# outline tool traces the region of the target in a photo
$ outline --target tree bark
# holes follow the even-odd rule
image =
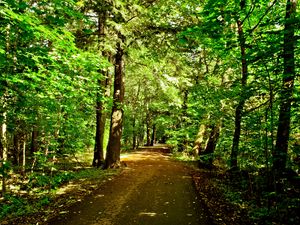
[[[104,138],[106,119],[105,104],[104,102],[100,100],[100,95],[98,92],[97,96],[96,109],[96,125],[95,144],[94,151],[93,164],[91,165],[99,167],[103,165],[104,161]],[[103,71],[104,74],[106,74],[106,78],[103,82],[99,80],[99,87],[101,87],[105,89],[105,91],[104,96],[107,97],[111,94],[110,93],[108,89],[110,89],[110,78],[108,73]]]
[[[153,124],[152,135],[151,142],[151,146],[155,146],[154,145],[156,142],[156,126],[157,125]]]
[[[139,147],[139,146],[144,144],[145,134],[145,128],[144,124],[140,125],[138,127],[137,144],[137,147]]]
[[[182,109],[181,118],[182,118],[178,127],[182,129],[182,127],[186,126],[187,111],[188,107],[188,99],[189,91],[188,89],[184,89],[183,92],[183,100]],[[182,152],[186,150],[187,150],[188,146],[188,138],[186,132],[183,132],[183,134],[178,145],[178,149],[181,153]]]
[[[26,173],[26,136],[24,136],[22,148],[22,168],[21,173],[24,177]]]
[[[123,108],[122,104],[124,99],[124,86],[123,63],[123,59],[124,51],[120,42],[117,45],[117,52],[115,56],[115,69],[114,92],[114,97],[111,117],[110,132],[105,162],[105,168],[110,168],[119,167],[120,163],[120,157],[121,139],[122,135],[123,117]],[[123,42],[122,38],[121,39]]]
[[[8,153],[7,142],[7,125],[6,123],[7,115],[5,111],[2,116],[3,116],[3,121],[1,127],[1,148],[2,152],[1,157],[4,162],[5,160],[6,162]]]
[[[33,154],[38,151],[38,129],[36,125],[34,125],[33,128],[32,133],[31,148],[31,154]]]
[[[95,167],[96,166],[98,167],[102,165],[104,160],[103,148],[103,144],[105,125],[105,120],[106,120],[104,112],[104,107],[103,102],[98,98],[100,98],[100,94],[98,92],[97,96],[97,100],[96,105],[97,105],[96,112],[96,130],[95,139],[94,154],[93,161],[92,165]]]
[[[207,164],[206,167],[208,168],[212,168],[213,164],[213,155],[219,138],[220,134],[221,125],[219,124],[213,124],[215,125],[211,125],[211,130],[209,136],[204,152],[201,153],[201,155],[208,155],[207,159],[205,163]]]
[[[283,84],[280,96],[280,107],[278,124],[277,133],[276,143],[275,148],[273,154],[273,170],[277,173],[281,173],[285,170],[286,166],[288,146],[290,128],[291,116],[291,105],[293,96],[295,73],[295,27],[296,25],[294,20],[296,16],[296,12],[297,0],[287,0],[286,11],[285,23],[284,34],[284,55],[283,53],[284,65]]]
[[[146,125],[147,141],[146,146],[151,146],[151,116],[149,112],[148,111],[146,118]]]
[[[206,129],[206,125],[205,124],[201,124],[199,129],[195,143],[194,142],[193,152],[195,152],[195,155],[200,155],[204,148],[203,147],[203,143],[205,136]]]
[[[231,169],[237,169],[238,167],[238,162],[237,158],[238,158],[239,147],[241,128],[242,115],[244,106],[247,96],[246,90],[248,74],[248,67],[246,57],[246,43],[244,35],[243,26],[242,22],[238,19],[237,21],[239,42],[241,55],[242,69],[241,90],[241,95],[237,106],[235,112],[235,127],[233,141],[230,159],[230,165]]]
[[[214,125],[212,125],[210,134],[206,147],[204,151],[204,154],[209,154],[214,153],[218,140],[219,139],[221,126],[218,124]]]
[[[14,150],[13,155],[13,165],[15,165],[19,166],[20,164],[20,142],[18,133],[16,133],[15,135],[14,133],[13,140],[13,150],[14,148],[13,152]]]
[[[137,142],[136,127],[136,120],[134,116],[132,124],[133,133],[132,140],[133,143],[132,144],[132,148],[134,151],[137,147]]]
[[[7,114],[5,111],[3,114],[3,119],[1,129],[1,142],[2,154],[0,158],[0,167],[4,167],[2,169],[2,195],[3,197],[6,193],[6,171],[5,164],[8,158],[8,154],[7,139],[7,118]]]
[[[97,93],[96,106],[96,129],[95,140],[94,153],[93,162],[92,164],[95,168],[95,166],[99,167],[103,165],[104,161],[104,145],[103,147],[104,139],[105,128],[106,118],[105,107],[104,103],[101,99],[101,93],[103,89],[105,91],[104,95],[108,97],[109,93],[107,89],[109,85],[109,75],[107,71],[102,70],[101,73],[103,75],[107,78],[103,80],[99,79],[98,82],[98,87],[99,89]],[[99,13],[98,20],[98,36],[99,42],[102,40],[105,34],[106,16],[106,11],[104,11]],[[101,54],[105,57],[108,55],[104,52]],[[99,49],[101,44],[102,43],[99,43]]]
[[[138,83],[137,92],[132,102],[133,107],[132,118],[132,149],[134,150],[138,148],[139,146],[139,135],[138,135],[140,128],[139,130],[140,124],[136,122],[138,121],[137,117],[138,117],[136,112],[137,110],[139,98],[141,86],[141,81]]]

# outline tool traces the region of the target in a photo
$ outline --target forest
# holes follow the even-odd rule
[[[212,179],[219,179],[220,190],[226,190],[224,198],[247,209],[248,218],[255,224],[299,224],[300,192],[300,46],[300,18],[298,0],[64,0],[0,0],[0,177],[1,181],[0,218],[19,216],[37,211],[51,203],[52,191],[73,179],[92,173],[99,173],[104,177],[106,172],[122,168],[121,153],[134,151],[142,146],[152,146],[158,143],[169,144],[173,155],[196,162],[198,167],[206,171]],[[37,205],[32,207],[33,198]]]

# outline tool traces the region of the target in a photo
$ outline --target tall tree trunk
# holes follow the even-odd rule
[[[120,163],[120,157],[121,139],[122,135],[123,117],[123,108],[122,104],[124,99],[124,86],[123,63],[124,65],[123,59],[124,51],[121,45],[122,45],[121,40],[117,45],[117,52],[115,56],[115,70],[114,89],[113,104],[111,117],[110,132],[105,162],[105,168],[109,168],[118,167]],[[123,42],[123,36],[121,39]]]
[[[186,126],[187,111],[188,107],[188,100],[189,90],[185,89],[183,91],[183,100],[181,116],[180,125],[179,123],[178,128],[182,128],[181,129],[185,126]],[[188,144],[188,138],[186,132],[183,132],[183,134],[178,145],[178,150],[181,152],[187,150]]]
[[[0,167],[2,167],[2,195],[3,197],[6,193],[6,163],[8,159],[8,153],[7,132],[7,97],[8,93],[6,88],[8,85],[6,81],[3,83],[5,83],[3,92],[3,96],[1,96],[2,110],[3,110],[2,117],[3,118],[1,126],[0,135],[1,133],[0,142],[1,151],[0,160]],[[6,64],[7,64],[6,68],[6,72],[7,74],[11,74],[10,67],[11,60],[10,51],[11,47],[10,40],[10,30],[11,28],[9,23],[6,28],[6,35],[5,39],[6,49]]]
[[[3,100],[4,102],[3,106],[4,110],[4,111],[3,115],[2,113],[3,119],[1,127],[1,146],[2,154],[0,157],[0,167],[2,167],[2,195],[3,197],[6,193],[6,166],[5,164],[8,158],[8,154],[7,137],[7,114],[5,110],[5,100]]]
[[[211,168],[212,168],[213,164],[213,154],[215,150],[220,134],[221,125],[219,124],[215,124],[210,126],[211,130],[209,136],[205,149],[201,154],[202,155],[208,155],[206,162],[205,160],[206,167]]]
[[[8,84],[5,80],[3,87],[0,87],[1,88],[3,88],[3,96],[1,96],[1,100],[0,98],[2,104],[1,108],[2,114],[2,118],[3,118],[1,126],[1,131],[0,144],[1,149],[0,161],[2,158],[3,162],[7,161],[8,150],[7,141],[7,99],[8,95],[7,88]],[[10,25],[7,25],[6,36],[6,63],[8,64],[6,67],[6,73],[9,74],[11,73],[9,64],[10,62],[10,47],[11,49],[10,42]],[[3,182],[3,188],[5,188],[5,184]],[[4,181],[4,177],[3,175],[3,179]]]
[[[100,166],[103,162],[104,158],[103,153],[103,138],[101,137],[102,123],[101,118],[102,120],[103,104],[98,98],[100,98],[99,94],[97,94],[97,99],[96,106],[97,104],[96,111],[96,127],[95,144],[94,151],[93,166]]]
[[[20,145],[19,140],[20,142],[19,138],[20,138],[17,132],[15,135],[14,133],[13,140],[13,152],[14,150],[13,155],[13,163],[14,165],[18,165],[19,167],[20,163]]]
[[[133,133],[132,140],[133,144],[132,142],[132,148],[134,151],[137,147],[137,142],[136,127],[136,121],[135,114],[133,120],[132,125]]]
[[[21,173],[24,177],[26,173],[26,137],[24,134],[22,149],[22,168]]]
[[[151,142],[151,146],[155,146],[154,145],[156,141],[155,142],[156,138],[156,126],[157,125],[153,124],[152,135]]]
[[[104,160],[103,149],[103,140],[105,125],[105,121],[104,123],[103,118],[104,117],[102,114],[103,110],[102,103],[98,102],[97,101],[96,118],[96,130],[95,139],[94,154],[93,161],[92,165],[95,166],[100,167]]]
[[[138,131],[137,140],[138,138],[137,143],[137,147],[139,147],[139,146],[144,144],[145,132],[145,128],[144,124],[142,124],[138,127]]]
[[[205,124],[201,124],[197,135],[196,140],[194,144],[193,151],[195,155],[200,155],[202,151],[203,153],[204,148],[203,145],[204,147],[203,141],[204,143],[206,129],[206,125]]]
[[[105,91],[104,95],[107,97],[109,96],[109,91],[107,90],[109,86],[109,75],[107,71],[101,70],[101,74],[107,78],[103,80],[98,79],[98,86],[99,90],[97,94],[96,107],[96,130],[95,139],[94,154],[93,161],[92,165],[95,166],[100,167],[104,162],[104,147],[103,145],[104,141],[105,125],[106,121],[105,104],[101,99],[101,90]],[[98,31],[99,49],[101,45],[100,41],[101,42],[102,41],[105,35],[105,30],[107,13],[108,12],[104,11],[99,13],[98,20]],[[109,55],[104,52],[102,54],[105,58]]]
[[[275,172],[279,174],[285,170],[286,166],[288,146],[290,128],[291,112],[291,106],[293,95],[295,72],[295,28],[296,24],[295,23],[297,0],[287,0],[286,11],[285,23],[284,34],[284,55],[283,53],[284,63],[283,86],[281,91],[280,102],[280,107],[278,125],[277,132],[276,145],[273,154],[273,168]]]
[[[138,82],[137,92],[133,101],[132,104],[134,108],[132,115],[133,120],[132,123],[132,131],[133,129],[132,136],[132,146],[133,150],[137,149],[139,146],[139,136],[138,138],[139,122],[137,125],[137,115],[136,113],[137,109],[136,109],[138,102],[140,93],[141,85],[142,85],[140,80],[139,84]]]
[[[96,112],[96,125],[95,144],[94,151],[93,166],[97,166],[98,167],[102,165],[104,161],[104,155],[103,151],[104,147],[103,145],[104,141],[105,125],[106,121],[106,115],[104,107],[104,102],[100,100],[100,95],[98,92],[97,96],[97,100],[96,105],[97,105]],[[105,82],[105,85],[103,82],[99,81],[99,86],[106,87],[107,82]]]
[[[206,147],[204,151],[204,154],[209,154],[214,153],[216,147],[220,134],[221,125],[220,124],[216,124],[211,126],[211,130],[210,134]]]
[[[2,118],[3,118],[1,126],[1,138],[0,136],[1,141],[2,155],[0,156],[0,160],[2,158],[3,162],[7,161],[8,157],[8,153],[7,132],[7,106],[8,91],[7,89],[8,85],[7,81],[4,81],[4,85],[0,88],[3,88],[3,96],[1,96],[2,110]],[[12,59],[11,52],[12,52],[11,47],[11,26],[9,23],[6,28],[5,37],[5,47],[6,51],[5,56],[6,65],[5,69],[7,74],[11,74],[12,73],[11,68]],[[3,191],[5,188],[4,180],[4,175],[3,178]]]
[[[31,144],[31,154],[33,154],[38,151],[38,137],[39,131],[38,133],[38,128],[35,124],[33,127],[32,133]]]
[[[146,118],[146,127],[147,141],[146,146],[151,146],[151,116],[149,112],[148,111]]]
[[[238,19],[237,21],[239,42],[241,54],[242,70],[241,89],[241,93],[239,101],[235,111],[235,127],[233,141],[230,160],[230,165],[231,169],[237,169],[238,167],[238,163],[237,159],[239,150],[240,135],[241,131],[241,127],[242,115],[244,106],[247,96],[246,90],[248,74],[248,69],[246,57],[246,43],[244,35],[243,26],[242,22]]]
[[[1,157],[4,162],[5,160],[6,162],[8,153],[7,142],[7,126],[6,122],[7,118],[7,114],[5,111],[2,115],[3,117],[3,119],[1,127],[1,148],[2,152]]]

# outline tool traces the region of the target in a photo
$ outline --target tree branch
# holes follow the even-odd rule
[[[257,28],[260,24],[264,18],[269,12],[273,6],[274,6],[277,1],[278,0],[274,0],[272,4],[268,7],[265,13],[260,19],[256,25],[251,29],[250,33],[254,32],[255,28],[256,30]]]
[[[244,24],[244,23],[250,16],[253,12],[255,8],[255,5],[253,5],[251,9],[249,11],[244,19],[242,20],[242,24]]]
[[[243,112],[243,116],[247,114],[256,110],[257,109],[258,109],[263,106],[267,105],[269,103],[270,99],[267,100],[267,101],[263,103],[256,107],[255,107]]]

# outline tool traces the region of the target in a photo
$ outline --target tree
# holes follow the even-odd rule
[[[239,146],[241,129],[241,123],[243,110],[245,103],[246,99],[249,98],[247,91],[248,68],[248,67],[246,51],[246,41],[244,33],[243,24],[241,18],[236,18],[237,27],[238,33],[238,37],[241,56],[241,69],[242,73],[241,84],[241,91],[240,98],[238,101],[238,105],[236,106],[235,113],[235,128],[234,132],[232,148],[231,153],[230,165],[232,169],[236,169],[238,166],[237,158],[239,150]],[[245,5],[243,0],[242,0],[240,6],[241,4],[241,10],[244,10]]]
[[[297,0],[287,0],[284,32],[283,55],[284,65],[283,80],[282,89],[280,95],[280,108],[279,115],[277,132],[276,145],[273,154],[273,168],[275,172],[280,174],[284,171],[286,167],[288,148],[289,135],[290,131],[291,115],[291,105],[293,100],[294,82],[296,74],[295,69],[295,46],[296,40],[295,40],[296,16]]]
[[[90,123],[93,119],[87,112],[94,108],[90,104],[90,100],[94,97],[95,81],[102,76],[95,72],[104,67],[101,57],[95,57],[93,53],[76,48],[73,33],[66,29],[80,20],[84,20],[82,15],[76,11],[76,4],[71,1],[60,2],[50,1],[48,5],[41,1],[37,2],[27,1],[8,1],[1,10],[1,45],[1,50],[3,49],[5,54],[0,56],[6,60],[1,61],[0,71],[3,75],[0,79],[1,85],[1,100],[4,100],[5,92],[5,112],[9,136],[8,144],[14,143],[13,146],[8,146],[15,158],[14,162],[20,162],[20,146],[23,141],[29,142],[26,146],[31,146],[33,153],[43,152],[46,156],[49,152],[63,153],[78,150],[84,145],[89,145],[90,137],[86,136],[90,130]],[[79,140],[83,133],[85,137]],[[25,137],[32,136],[31,140]],[[56,14],[52,15],[55,9]]]
[[[102,93],[104,92],[104,97],[109,97],[110,81],[110,76],[107,69],[101,71],[101,74],[104,75],[105,79],[101,80],[100,78],[98,81],[99,89],[100,89],[98,93],[97,92],[96,109],[96,125],[95,144],[94,151],[93,166],[97,166],[98,167],[104,164],[104,138],[106,119],[105,107],[105,103],[102,97]],[[98,17],[98,36],[99,42],[104,42],[105,33],[105,29],[107,17],[107,13],[106,9],[102,9],[104,10],[100,10]],[[108,53],[104,51],[104,47],[102,46],[102,53],[103,57],[107,57]],[[103,45],[104,43],[101,43],[99,47],[100,48],[101,44]]]
[[[125,40],[123,36],[120,35],[120,41],[117,45],[117,51],[115,57],[115,65],[114,84],[113,105],[112,109],[111,118],[110,130],[109,139],[105,161],[105,168],[114,168],[120,166],[120,157],[121,143],[123,120],[123,111],[124,91],[124,61],[123,56],[124,58],[124,52],[123,45]]]

